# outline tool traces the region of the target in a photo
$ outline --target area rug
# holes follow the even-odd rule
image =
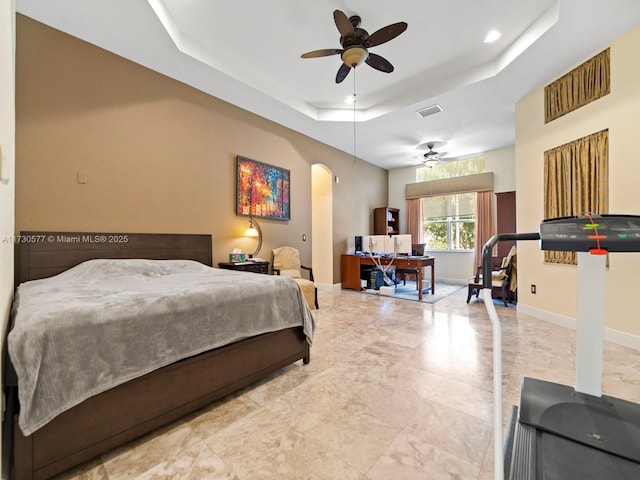
[[[466,287],[463,285],[448,284],[436,282],[435,287],[435,296],[428,291],[422,295],[422,302],[432,304]],[[391,298],[397,298],[407,300],[418,301],[418,294],[416,284],[414,281],[407,281],[406,285],[400,284],[395,287],[394,294],[389,296]],[[379,295],[379,291],[364,291],[367,293]],[[428,288],[429,284],[425,282],[422,288]]]

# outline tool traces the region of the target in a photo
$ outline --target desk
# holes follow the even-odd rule
[[[431,286],[427,290],[431,290],[431,294],[435,294],[435,263],[433,257],[398,257],[394,258],[386,257],[375,257],[375,261],[371,256],[366,255],[355,255],[343,254],[341,260],[341,281],[343,289],[361,290],[360,281],[360,269],[361,265],[375,265],[378,261],[384,265],[392,263],[393,267],[408,267],[417,269],[418,297],[421,301],[423,292],[422,286],[423,280],[423,268],[427,266],[431,267]]]

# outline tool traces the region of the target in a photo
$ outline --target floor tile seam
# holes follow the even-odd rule
[[[442,457],[447,458],[454,459],[458,462],[463,462],[466,464],[477,468],[480,473],[483,464],[480,463],[472,462],[467,459],[460,458],[458,454],[442,448],[442,445],[432,442],[419,435],[415,431],[411,431],[410,427],[407,427],[400,432],[394,441],[401,435],[411,436],[418,440],[423,445],[425,445],[438,452]],[[429,464],[420,462],[420,470],[428,469]],[[385,455],[391,445],[390,445],[378,459]],[[371,469],[367,472],[370,473]]]
[[[273,399],[263,407],[270,413],[283,421],[284,423],[297,430],[302,432],[304,431],[298,429],[298,424],[291,421],[289,417],[281,414],[280,410],[277,405],[278,399]],[[330,406],[334,408],[343,408],[348,404],[350,397],[344,397],[344,398],[336,401],[336,399],[332,397],[332,402],[336,402]],[[281,400],[287,408],[293,403],[293,400],[288,398],[282,398]],[[318,412],[313,412],[321,418],[327,415],[323,410]],[[316,423],[312,428],[313,428],[318,424]]]
[[[394,443],[398,439],[401,434],[405,432],[406,427],[405,427],[399,431],[387,444],[382,452],[371,464],[367,470],[364,474],[368,479],[369,475],[375,466],[382,456],[386,455],[385,454]]]
[[[226,470],[230,467],[225,463],[224,463],[220,456],[210,448],[210,447],[203,439],[187,448],[182,450],[178,453],[166,457],[161,461],[155,465],[134,477],[136,480],[142,477],[152,470],[167,462],[172,459],[178,459],[178,457],[181,457],[186,450],[194,448],[198,445],[203,444],[203,448],[214,454],[218,459],[225,467]],[[189,470],[192,472],[194,468],[193,463],[189,465]],[[116,480],[109,477],[109,480]],[[184,472],[183,468],[179,471]]]
[[[228,468],[235,471],[236,466],[228,460],[225,461],[225,457],[222,452],[216,449],[215,445],[212,445],[211,441],[204,440],[205,446]],[[274,447],[270,446],[266,447],[267,455],[259,455],[258,458],[272,460],[285,451],[280,447],[275,447],[277,451],[273,452]],[[298,430],[286,422],[285,423],[290,427],[284,432],[280,432],[283,439],[291,432],[295,435],[300,437],[304,437],[305,433]],[[208,440],[212,440],[210,436]]]
[[[149,448],[145,444],[161,437],[163,442],[169,443],[169,438],[172,427],[171,425],[177,428],[187,428],[198,440],[192,444],[180,442],[182,446],[176,450],[172,442],[170,446],[171,452],[166,455],[164,453],[162,462],[167,459],[181,454],[188,449],[205,440],[190,426],[179,419],[174,421],[169,426],[159,427],[163,430],[162,433],[155,430],[130,441],[129,443],[136,444],[123,450],[124,446],[118,447],[102,454],[98,457],[104,467],[108,477],[111,480],[121,478],[113,473],[109,473],[109,463],[117,464],[121,463],[116,459],[122,454],[127,454],[139,447],[143,448]],[[117,452],[121,452],[110,458],[109,457]],[[152,467],[153,468],[159,464],[157,464]]]
[[[385,451],[402,430],[405,427],[401,427],[379,422],[376,417],[368,413],[364,412],[361,414],[364,419],[369,418],[368,422],[394,432],[393,438],[385,447]],[[327,445],[321,438],[316,440],[326,449],[335,454],[340,458],[340,452],[333,450],[332,445]],[[370,467],[365,471],[361,470],[360,466],[345,459],[342,459],[350,465],[358,469],[358,471],[364,475],[366,475]],[[325,424],[321,421],[306,434],[311,434],[316,429]],[[377,457],[372,464],[377,461]],[[327,416],[332,417],[329,413]]]
[[[429,396],[425,397],[418,394],[414,389],[409,387],[407,388],[402,388],[402,386],[395,383],[392,383],[387,380],[382,380],[379,385],[387,387],[391,390],[398,392],[404,392],[414,394],[424,401],[429,400]],[[436,387],[434,386],[429,393],[430,396]],[[439,384],[440,380],[436,383]]]
[[[444,403],[440,401],[436,398],[431,399],[431,401],[435,403],[439,406],[449,409],[455,410],[455,412],[478,422],[483,425],[487,425],[492,426],[492,420],[484,417],[480,417],[463,410],[459,409],[456,405],[449,403]],[[491,427],[487,429],[492,431]],[[493,410],[491,410],[491,418]]]

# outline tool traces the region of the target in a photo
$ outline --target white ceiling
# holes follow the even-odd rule
[[[377,165],[389,169],[419,164],[421,153],[415,146],[430,141],[445,143],[438,150],[448,157],[461,158],[515,143],[514,111],[516,101],[591,55],[640,22],[640,0],[463,0],[444,2],[440,0],[322,0],[236,1],[222,0],[16,0],[16,11],[218,97],[353,155]],[[303,52],[327,48],[340,48],[339,35],[333,19],[334,9],[362,17],[362,26],[369,34],[389,24],[406,20],[408,30],[389,42],[369,49],[390,61],[396,69],[390,74],[379,72],[364,64],[351,71],[341,85],[334,82],[341,61],[339,56],[308,59],[299,58]],[[444,111],[422,119],[415,110],[435,104],[441,105]],[[484,44],[484,36],[493,28],[503,34],[494,44]],[[356,111],[343,101],[356,91]]]

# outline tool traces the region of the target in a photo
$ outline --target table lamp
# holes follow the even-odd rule
[[[256,254],[257,255],[261,247],[262,243],[262,232],[260,227],[257,221],[251,217],[249,217],[249,228],[245,229],[244,236],[247,237],[258,237],[258,242],[255,251],[249,254],[249,258],[253,258]]]

